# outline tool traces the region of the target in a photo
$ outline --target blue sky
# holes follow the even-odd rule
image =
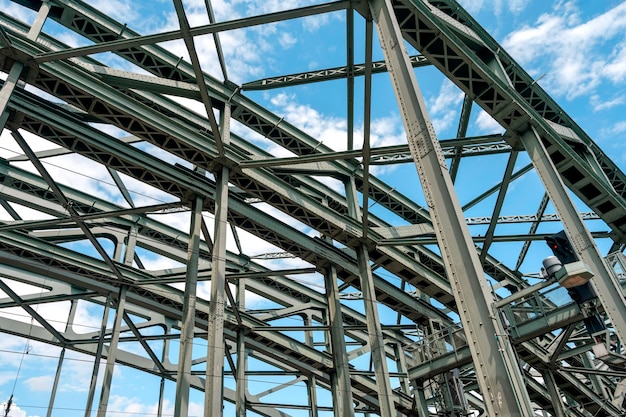
[[[460,2],[487,30],[544,88],[622,169],[626,169],[626,51],[626,1],[465,0]],[[345,65],[345,13],[336,13],[224,33],[220,37],[226,55],[228,78],[238,84],[271,76]],[[245,94],[334,149],[346,149],[346,89],[344,80]],[[35,344],[21,371],[12,417],[45,416],[50,384],[56,364],[57,349]],[[176,29],[178,24],[171,1],[102,0],[88,2],[141,34]],[[463,94],[432,68],[419,68],[416,73],[439,137],[445,139],[455,136]],[[375,106],[372,123],[372,147],[405,143],[403,128],[387,74],[374,75]],[[470,159],[462,164],[457,188],[462,204],[501,180],[506,157],[495,156],[477,161]],[[146,386],[132,395],[119,391],[114,392],[110,408],[132,416],[155,414],[154,381],[147,382],[125,367],[115,375],[134,387]],[[304,0],[279,1],[222,0],[212,2],[217,21],[222,21],[318,3]],[[64,382],[59,394],[59,403],[70,409],[82,407],[91,366],[85,366],[83,356],[68,353]],[[8,337],[0,341],[0,402],[6,401],[15,381],[17,365],[24,347],[24,340]],[[507,200],[503,214],[534,214],[542,193],[534,192],[539,182],[532,175],[512,184],[516,199]],[[108,173],[79,158],[68,158],[59,162],[71,163],[75,171],[92,173],[90,178],[80,175],[72,176],[72,183],[115,201],[113,193],[103,183]],[[399,190],[418,201],[422,199],[414,167],[410,164],[378,169],[376,175],[398,186]],[[195,39],[204,70],[218,79],[223,79],[210,36]],[[475,107],[468,136],[499,132],[501,128]],[[203,0],[184,1],[191,26],[208,23]],[[165,197],[135,182],[128,181],[139,203],[151,204]],[[46,31],[73,46],[84,45],[87,41],[51,23],[46,25]],[[287,152],[234,124],[233,130],[278,155],[288,156]],[[362,77],[356,80],[356,145],[360,146],[362,115]],[[30,23],[34,14],[5,0],[0,0],[0,10]],[[363,20],[357,15],[355,61],[364,61]],[[271,252],[271,248],[257,240],[247,237],[244,244],[247,253]],[[130,71],[137,70],[106,53],[96,57],[109,65]],[[81,308],[85,325],[97,326],[99,312]],[[178,55],[188,57],[183,42],[171,42],[163,46]],[[489,201],[466,213],[471,216],[490,215]],[[188,218],[184,214],[170,217],[170,223],[186,230]],[[201,415],[201,397],[194,395],[191,415]],[[157,270],[171,265],[155,258],[151,266]],[[57,177],[70,178],[67,169],[56,171],[50,168]],[[82,416],[82,412],[66,410],[59,415]],[[3,133],[4,146],[11,148],[11,139]],[[44,149],[47,145],[33,140],[34,147]],[[373,59],[382,59],[382,54],[376,48]],[[534,251],[536,261],[543,254],[539,248]],[[201,106],[185,102],[201,113]],[[506,260],[506,246],[502,244],[501,254]],[[522,156],[519,166],[528,163]],[[171,402],[165,406],[171,412]]]

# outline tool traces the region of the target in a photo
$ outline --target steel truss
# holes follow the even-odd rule
[[[190,28],[181,0],[174,1],[181,30],[144,36],[77,0],[14,1],[38,14],[32,26],[0,12],[0,65],[6,76],[0,91],[0,125],[20,146],[23,153],[0,162],[0,204],[11,220],[0,224],[0,329],[12,336],[49,345],[59,359],[47,406],[47,416],[65,414],[56,401],[69,355],[89,359],[91,381],[77,414],[109,416],[112,394],[123,387],[114,369],[137,369],[158,393],[157,415],[169,415],[164,409],[170,402],[175,416],[188,416],[190,404],[200,392],[206,416],[222,415],[226,401],[237,415],[379,415],[384,416],[481,415],[623,416],[626,379],[622,344],[626,336],[625,261],[621,251],[626,243],[626,176],[520,66],[453,0],[339,1],[286,11]],[[272,77],[238,86],[202,72],[195,45],[200,35],[213,34],[224,78],[227,66],[219,41],[220,32],[337,11],[346,14],[348,49],[353,48],[354,19],[365,19],[366,63],[355,64],[349,52],[346,66]],[[354,77],[364,78],[366,132],[369,128],[372,74],[390,71],[409,140],[408,145],[370,149],[367,133],[363,148],[338,153],[247,97],[245,91],[345,79],[349,90],[347,109],[353,116]],[[561,222],[578,254],[594,274],[598,310],[609,330],[592,338],[583,329],[588,312],[571,302],[556,303],[553,296],[560,288],[552,279],[533,285],[521,269],[532,241],[544,239],[537,229],[547,222]],[[421,66],[434,66],[466,94],[457,138],[438,141],[434,134],[417,82]],[[114,198],[82,192],[49,172],[49,162],[77,154],[107,169],[116,190]],[[500,183],[461,206],[454,185],[464,159],[509,155]],[[511,183],[529,173],[537,174],[546,190],[535,214],[502,215],[503,201]],[[415,162],[428,205],[422,206],[370,173],[370,166]],[[505,135],[466,136],[471,105],[478,105],[506,129]],[[295,154],[294,158],[275,158],[244,135],[230,131],[234,122]],[[94,43],[73,49],[43,31],[45,21],[53,21]],[[150,75],[112,69],[88,56],[108,51]],[[519,242],[516,266],[497,259],[491,250],[501,242]],[[158,204],[141,204],[130,184],[142,184],[164,196]],[[190,59],[187,63],[156,44],[167,40],[184,40]],[[244,233],[265,241],[277,250],[263,254],[249,252]],[[170,96],[197,100],[207,112],[203,117],[181,105]],[[371,61],[373,30],[377,31],[386,61]],[[612,238],[612,253],[604,262],[594,240]],[[527,233],[501,234],[498,225],[528,223]],[[486,201],[493,201],[484,216],[466,216],[462,213]],[[47,141],[54,149],[38,152],[31,149],[31,134]],[[143,266],[153,256],[178,266],[154,270]],[[101,324],[83,330],[83,311],[94,311]],[[591,210],[577,213],[566,187]],[[171,226],[165,216],[184,213],[183,228]],[[94,122],[126,132],[122,138],[108,134]],[[527,153],[530,164],[515,172],[518,155]],[[345,188],[340,193],[319,178],[333,178]],[[212,282],[210,301],[200,292],[205,281]],[[411,44],[421,55],[409,57],[401,42]],[[24,207],[41,214],[37,220],[24,219]],[[298,267],[286,268],[276,261],[298,259]],[[250,382],[256,378],[273,385],[265,390]],[[590,222],[601,222],[605,230],[588,230]],[[237,252],[226,250],[227,238],[236,242]],[[254,308],[251,299],[263,300],[266,307]],[[554,203],[557,213],[545,213],[548,202]],[[36,171],[23,169],[28,161]]]

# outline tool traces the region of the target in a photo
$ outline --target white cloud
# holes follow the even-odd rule
[[[110,16],[117,20],[128,23],[136,21],[140,16],[140,15],[136,6],[136,2],[131,0],[88,0],[86,1],[100,12]]]
[[[502,126],[494,119],[487,113],[482,109],[476,119],[476,125],[481,133],[489,133],[502,132],[503,130]]]
[[[503,2],[502,0],[460,0],[459,2],[466,10],[472,14],[476,14],[484,9],[492,10],[495,15],[499,17],[502,13],[505,6],[511,13],[519,13],[530,3],[526,0],[507,0]]]
[[[299,103],[295,95],[281,93],[271,98],[271,103],[275,108],[275,114],[284,115],[285,119],[311,136],[321,141],[325,145],[336,150],[345,150],[347,146],[347,121],[343,118],[324,114],[308,104]],[[396,114],[372,120],[370,128],[370,147],[376,147],[393,145],[407,142],[402,122]],[[363,125],[355,128],[354,137],[354,149],[362,148],[363,140]]]
[[[158,411],[158,403],[152,404],[143,404],[140,399],[127,397],[118,395],[111,395],[107,410],[112,415],[123,415],[126,417],[144,417],[147,415],[152,415],[156,416]],[[201,417],[203,414],[203,405],[192,401],[190,401],[187,415],[190,417]],[[163,402],[162,415],[166,416],[170,416],[174,414],[174,406],[169,400],[165,399]]]
[[[593,111],[596,112],[609,109],[623,104],[626,102],[625,98],[621,96],[611,100],[605,100],[598,95],[592,95],[590,98],[590,102],[593,108]]]
[[[292,34],[287,32],[283,32],[280,36],[279,41],[280,44],[283,49],[287,49],[290,48],[297,43],[297,38],[293,35]]]
[[[612,82],[616,83],[623,82],[626,77],[626,43],[621,45],[621,49],[614,55],[615,57],[613,61],[607,64],[604,70],[606,75]]]
[[[51,375],[45,375],[41,376],[32,377],[27,379],[22,383],[26,384],[31,391],[37,391],[50,392],[53,385],[54,377]]]
[[[336,14],[332,15],[328,14],[319,14],[321,15],[316,15],[305,17],[302,22],[303,23],[303,27],[306,31],[310,32],[314,32],[320,29],[326,25],[331,21],[332,16],[337,16]]]
[[[626,29],[626,2],[619,5],[587,21],[583,21],[575,2],[564,1],[557,3],[552,13],[541,15],[534,25],[524,27],[508,35],[502,43],[505,49],[526,67],[535,67],[536,78],[547,72],[544,82],[549,90],[570,99],[592,92],[603,82],[622,82],[626,73],[626,41],[623,34]]]
[[[87,301],[79,300],[76,309],[75,317],[73,321],[72,330],[78,334],[90,333],[100,330],[102,319],[102,313],[99,307],[94,309],[95,304]]]
[[[611,136],[626,133],[626,121],[620,121],[609,127],[602,130],[602,135],[605,136]]]
[[[14,402],[11,407],[10,410],[10,417],[27,417],[27,411],[23,410],[18,406],[16,402]],[[3,411],[6,404],[2,402],[2,407]],[[29,415],[29,417],[38,417],[35,415]]]
[[[0,0],[0,9],[4,13],[18,20],[26,23],[31,24],[35,17],[36,17],[36,13],[29,9],[25,7],[19,5],[14,2],[9,1],[5,0]]]
[[[446,79],[442,84],[439,93],[434,97],[429,100],[428,110],[434,127],[437,132],[441,132],[451,127],[454,122],[458,119],[458,113],[460,109],[464,94],[450,81]]]

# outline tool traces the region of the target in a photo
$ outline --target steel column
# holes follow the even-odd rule
[[[365,245],[360,245],[356,250],[358,263],[367,322],[367,331],[369,336],[370,356],[373,363],[376,382],[378,390],[377,394],[379,402],[381,417],[392,417],[394,414],[394,397],[392,388],[390,384],[390,377],[386,360],[385,348],[384,338],[382,332],[371,269],[369,262],[369,254]]]
[[[220,166],[216,175],[217,187],[215,201],[214,243],[212,257],[211,297],[209,308],[209,327],[208,336],[205,399],[204,417],[217,417],[223,415],[223,371],[225,351],[224,328],[224,312],[226,301],[226,247],[228,219],[228,190],[229,168],[225,166]],[[220,126],[222,131],[222,140],[224,144],[230,144],[230,107],[227,102],[221,114]]]
[[[334,407],[336,417],[354,417],[354,409],[352,395],[349,364],[345,341],[345,335],[341,310],[341,306],[335,266],[331,265],[324,274],[325,282],[326,296],[328,300],[328,311],[329,329],[331,350],[333,358],[335,372],[332,377],[333,409]]]
[[[65,347],[61,351],[54,379],[50,397],[49,404],[47,412],[46,417],[51,417],[53,409],[59,382],[64,358],[65,354]]]
[[[164,392],[165,384],[165,379],[166,378],[162,377],[160,382],[159,389],[159,395],[157,409],[157,417],[162,417],[163,407]]]
[[[106,332],[109,314],[110,310],[111,296],[109,295],[106,300],[105,307],[103,314],[99,338],[95,356],[94,357],[94,367],[93,367],[90,385],[88,392],[87,402],[85,408],[85,417],[90,417],[95,393],[95,390],[100,363]]]
[[[399,377],[401,391],[408,395],[410,394],[410,386],[408,378],[408,368],[404,351],[403,346],[399,343],[395,343],[394,348],[396,358],[395,363],[396,361],[397,372],[400,374],[405,374],[406,376]]]
[[[619,338],[622,342],[626,341],[626,301],[619,284],[608,270],[589,231],[580,216],[566,189],[561,177],[552,162],[536,130],[532,127],[520,136],[521,141],[528,153],[564,226],[567,235],[574,249],[578,253],[579,257],[591,270],[595,276],[591,281],[606,312]]]
[[[428,408],[427,401],[425,395],[424,381],[420,379],[421,380],[413,380],[412,384],[414,388],[414,394],[415,412],[416,410],[419,417],[428,417],[430,414]]]
[[[245,340],[245,328],[239,328],[237,333],[236,380],[236,417],[245,417],[246,413],[246,395],[247,389],[246,368],[247,364]],[[245,308],[245,278],[242,278],[237,281],[237,304],[236,308]]]
[[[137,241],[138,227],[135,223],[130,229],[127,236],[126,249],[124,257],[124,261],[123,261],[126,266],[131,266],[135,255],[135,250]]]
[[[508,338],[497,315],[491,309],[492,297],[487,286],[481,264],[475,249],[438,141],[426,110],[425,104],[416,80],[390,0],[370,0],[369,5],[376,23],[381,45],[404,122],[410,149],[416,166],[430,212],[440,249],[475,365],[478,383],[484,398],[488,414],[492,416],[532,416],[530,400]]]
[[[308,390],[308,404],[310,408],[309,417],[318,417],[317,396],[317,380],[315,375],[311,375],[306,382]],[[305,330],[305,343],[310,347],[314,348],[314,335],[312,330]],[[304,323],[305,328],[311,328],[312,322],[310,314],[306,314],[304,318]]]
[[[97,414],[97,417],[106,417],[111,385],[116,358],[116,356],[124,312],[126,300],[127,286],[122,284],[118,296],[116,312],[113,325],[111,332],[111,337],[107,354],[107,360],[102,385]]]
[[[196,292],[199,255],[201,222],[203,199],[199,196],[195,196],[192,202],[192,208],[190,230],[190,234],[187,257],[187,266],[184,297],[183,304],[182,323],[180,337],[179,359],[177,371],[177,381],[175,395],[174,417],[187,417],[188,413],[193,341],[195,330]]]
[[[369,338],[370,357],[374,370],[381,417],[392,417],[394,408],[393,395],[384,347],[384,339],[378,309],[372,272],[369,261],[369,254],[366,246],[362,243],[355,248],[365,310],[367,331]],[[350,215],[357,220],[361,217],[354,178],[346,182],[346,196]]]

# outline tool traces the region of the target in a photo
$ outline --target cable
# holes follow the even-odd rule
[[[31,315],[27,339],[25,344],[23,353],[22,353],[16,374],[15,380],[11,392],[11,396],[9,401],[7,405],[5,417],[8,415],[10,408],[12,400],[19,378],[25,355],[29,353],[30,349],[30,340],[34,324],[34,317]],[[44,279],[43,284],[40,289],[39,298],[43,296],[44,289],[48,280],[49,270],[50,266],[48,265],[46,269],[46,273],[44,275]],[[39,304],[35,305],[35,313],[38,310]],[[60,232],[60,229],[57,231]],[[54,252],[51,254],[54,255]]]
[[[68,168],[46,161],[42,161],[44,164],[78,175],[115,188],[118,188],[116,184],[100,179],[90,176],[80,172],[74,171]],[[165,203],[165,201],[160,200],[154,197],[137,191],[130,190],[128,191],[135,194],[155,201],[161,203]],[[16,155],[22,155],[18,152],[5,147],[0,147],[0,149],[8,151],[13,153]]]

